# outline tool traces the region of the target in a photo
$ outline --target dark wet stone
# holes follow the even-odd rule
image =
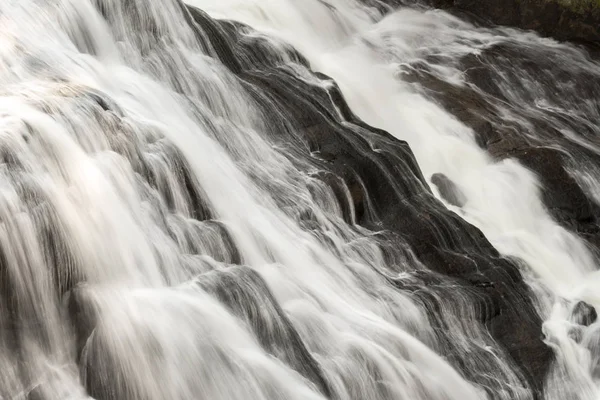
[[[594,307],[583,301],[579,301],[574,307],[571,315],[571,319],[574,323],[585,326],[588,326],[597,321],[597,313]]]
[[[455,183],[442,173],[436,173],[431,176],[431,181],[437,188],[441,196],[450,204],[458,207],[462,207],[466,204],[467,200],[464,194],[461,190]]]
[[[505,25],[530,30],[534,30],[545,36],[551,36],[561,40],[592,42],[600,42],[600,7],[597,2],[585,1],[560,2],[556,0],[430,0],[430,4],[436,7],[470,13],[479,19],[499,25]]]
[[[537,147],[509,153],[505,155],[517,158],[523,165],[532,170],[540,177],[542,188],[542,194],[545,205],[556,220],[575,231],[579,230],[579,225],[595,225],[596,219],[600,214],[600,210],[586,195],[578,184],[565,170],[564,153],[553,149]]]

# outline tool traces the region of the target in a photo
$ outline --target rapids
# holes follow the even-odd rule
[[[414,4],[398,6],[352,0],[18,0],[0,2],[0,399],[357,399],[465,400],[472,399],[600,399],[600,322],[596,322],[600,228],[599,108],[600,66],[584,49],[513,29],[480,27],[449,14]],[[576,196],[576,213],[568,207]]]

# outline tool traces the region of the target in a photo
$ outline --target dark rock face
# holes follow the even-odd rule
[[[436,173],[431,176],[431,181],[438,189],[441,195],[448,203],[458,207],[463,207],[467,200],[465,196],[455,183],[442,173]]]
[[[580,300],[573,308],[571,318],[574,323],[585,326],[588,326],[596,322],[597,318],[597,313],[594,307]]]
[[[471,0],[432,0],[432,4],[436,7],[453,9],[467,12],[498,25],[505,25],[530,30],[534,30],[545,36],[549,36],[562,40],[592,42],[600,42],[600,5],[594,1],[583,1],[563,2],[556,0],[488,0],[483,1]]]
[[[542,192],[544,201],[550,212],[557,220],[562,222],[571,228],[577,229],[578,225],[594,221],[599,209],[588,199],[575,181],[566,171],[564,167],[563,154],[559,151],[549,148],[537,147],[524,149],[506,154],[517,159],[524,165],[537,173],[540,177],[543,188]]]
[[[532,48],[519,48],[518,44],[501,43],[490,47],[477,56],[469,55],[455,61],[457,67],[465,71],[466,85],[458,86],[447,82],[434,75],[426,65],[418,65],[402,79],[422,85],[425,94],[435,99],[449,112],[474,130],[476,142],[496,160],[515,158],[539,177],[544,204],[554,219],[566,228],[579,234],[596,249],[600,249],[600,229],[597,223],[600,217],[600,208],[569,171],[570,167],[582,171],[600,163],[600,156],[589,146],[583,145],[586,141],[593,145],[598,142],[593,127],[580,113],[582,109],[588,111],[586,104],[591,104],[589,115],[595,115],[594,103],[600,80],[591,70],[573,68],[550,50]],[[537,101],[546,101],[551,104],[568,104],[566,111],[535,108]],[[564,131],[572,131],[577,140],[564,135]],[[508,112],[515,118],[509,119],[502,117]],[[529,90],[529,86],[537,90],[537,97]],[[514,120],[527,121],[520,124]]]

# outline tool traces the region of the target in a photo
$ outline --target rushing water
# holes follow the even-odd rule
[[[600,79],[600,68],[580,50],[520,31],[477,28],[446,13],[419,8],[370,7],[350,0],[186,0],[217,20],[173,0],[8,0],[0,5],[0,399],[457,399],[598,399],[600,323],[578,327],[569,319],[572,306],[580,299],[598,308],[596,256],[582,238],[559,224],[543,205],[538,177],[515,160],[496,161],[477,144],[475,133],[407,74],[423,63],[438,80],[460,87],[469,85],[458,60],[501,44],[539,52],[537,59],[564,59],[561,72]],[[553,141],[529,126],[537,118],[558,129],[567,141],[597,152],[598,100],[558,79],[555,91],[544,80],[492,60],[488,68],[503,95],[492,102],[500,118],[492,124],[513,124],[540,140]],[[445,253],[474,263],[477,274],[507,275],[518,289],[505,288],[497,301],[523,308],[528,321],[488,316],[482,290],[461,283],[464,276],[432,272],[417,238],[420,223]],[[422,179],[441,172],[460,188],[461,204],[452,204],[431,184],[434,193],[454,212],[480,229],[502,255],[517,258],[529,290],[509,271],[513,264],[498,257],[484,239],[431,196]],[[537,384],[527,360],[538,356],[512,347],[511,338],[529,335],[520,325],[537,327],[556,356]],[[600,204],[600,176],[595,164],[570,152],[568,145],[561,147],[575,157],[568,170],[590,197]],[[361,121],[351,118],[339,93]],[[408,142],[421,171],[405,146],[397,138]],[[536,312],[546,321],[543,328],[536,323]],[[423,219],[408,219],[411,211]]]

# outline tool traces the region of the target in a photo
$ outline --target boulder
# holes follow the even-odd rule
[[[585,326],[588,326],[596,322],[597,318],[597,313],[594,307],[583,301],[577,302],[572,310],[571,319],[574,323]]]
[[[459,187],[451,180],[445,175],[441,173],[436,173],[431,176],[431,181],[437,188],[440,194],[445,201],[452,205],[459,207],[463,207],[467,201],[466,197]]]

